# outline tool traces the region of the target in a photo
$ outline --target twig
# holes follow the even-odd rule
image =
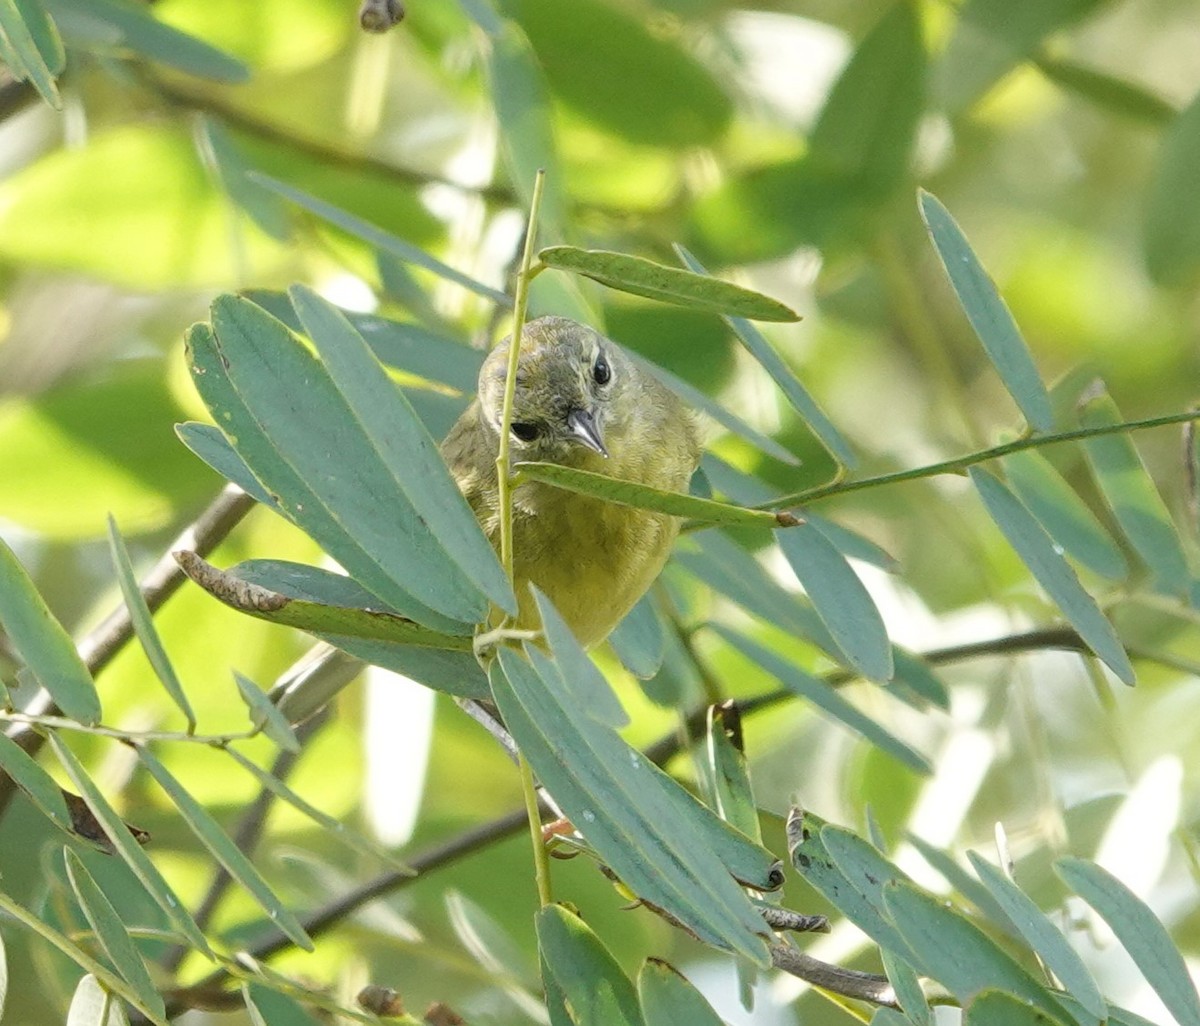
[[[151,611],[157,611],[187,579],[171,554],[175,549],[188,548],[202,555],[210,553],[254,507],[256,501],[234,485],[227,485],[212,503],[167,548],[165,553],[140,583],[140,588]],[[132,620],[126,607],[122,604],[78,644],[80,654],[92,675],[99,674],[134,635]],[[23,724],[9,735],[28,753],[37,754],[45,738],[31,726]],[[42,688],[24,711],[33,716],[55,715],[59,711],[48,692]],[[4,815],[17,789],[8,774],[0,773],[0,819]]]
[[[886,977],[850,969],[826,963],[782,944],[771,944],[769,948],[773,966],[823,989],[848,997],[892,1008],[900,1008],[894,990]]]
[[[765,922],[775,930],[780,931],[830,933],[830,927],[827,916],[799,913],[789,909],[767,905],[757,906]]]

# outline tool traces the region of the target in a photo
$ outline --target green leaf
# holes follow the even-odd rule
[[[300,752],[300,744],[287,719],[278,708],[256,684],[235,670],[233,673],[239,693],[247,705],[252,725],[256,730],[260,730],[274,743],[283,750],[294,754]]]
[[[109,991],[123,998],[140,1011],[157,1026],[166,1026],[166,1019],[142,1004],[137,994],[122,980],[78,947],[68,938],[45,922],[43,918],[19,905],[5,894],[0,893],[0,909],[42,938],[90,974]]]
[[[987,989],[972,1001],[966,1012],[965,1026],[1055,1026],[1063,1021],[1063,1017],[1052,1017],[1042,1010],[1003,991]]]
[[[1001,907],[986,888],[947,852],[932,845],[920,837],[910,833],[907,838],[925,861],[952,886],[957,893],[968,900],[988,917],[998,927],[1016,939],[1018,935]]]
[[[503,0],[502,9],[517,19],[530,39],[554,96],[593,125],[626,141],[648,147],[685,148],[715,144],[733,117],[733,103],[712,72],[667,34],[652,31],[645,17],[632,16],[631,10],[597,0],[573,0],[568,6],[557,0]]]
[[[491,675],[493,693],[508,727],[534,771],[578,829],[625,884],[642,899],[669,912],[706,943],[745,955],[759,965],[766,961],[762,921],[713,848],[702,815],[721,822],[698,802],[685,813],[667,790],[686,796],[674,782],[628,745],[610,728],[578,714],[559,680],[547,680],[516,652],[502,648]],[[754,858],[756,847],[742,838]]]
[[[65,51],[61,37],[54,22],[46,11],[44,0],[16,0],[16,6],[44,64],[51,75],[59,76],[65,68]]]
[[[355,418],[316,360],[284,326],[250,302],[227,297],[214,305],[214,319],[222,341],[203,325],[194,325],[187,336],[193,381],[216,419],[253,472],[294,522],[309,534],[351,574],[389,606],[435,629],[455,629],[463,620],[433,609],[426,597],[464,607],[472,623],[481,618],[486,602],[434,544],[405,497],[397,490]]]
[[[69,833],[73,833],[72,820],[61,789],[50,776],[31,756],[6,734],[0,731],[0,768],[30,799],[37,807],[60,828]]]
[[[800,416],[829,452],[848,469],[854,469],[858,462],[848,443],[766,338],[752,323],[744,318],[726,316],[725,319],[743,345],[768,373]],[[707,275],[707,270],[686,248],[676,245],[676,250],[687,268],[696,274]]]
[[[905,960],[895,953],[886,949],[880,949],[880,958],[887,976],[892,985],[907,1022],[920,1026],[933,1026],[933,1019],[930,1007],[915,970]]]
[[[273,590],[243,577],[236,572],[221,572],[191,551],[182,550],[174,556],[191,580],[224,604],[256,618],[304,630],[314,634],[463,651],[471,651],[471,639],[464,634],[450,635],[428,629],[397,613],[379,609],[352,608],[310,601],[302,597],[296,597],[286,581],[279,580],[277,586],[283,590]],[[312,571],[305,578],[306,583],[323,585],[326,579],[338,576],[312,568],[303,568]]]
[[[221,123],[208,115],[200,117],[197,127],[197,143],[202,155],[213,169],[230,200],[248,215],[266,234],[279,241],[286,243],[291,237],[291,228],[282,199],[248,179],[251,168]]]
[[[156,903],[196,950],[211,957],[211,951],[204,936],[178,897],[170,887],[128,828],[104,797],[76,757],[53,730],[47,735],[50,744],[64,769],[117,853]]]
[[[86,725],[96,725],[102,716],[100,701],[90,674],[68,634],[46,605],[31,579],[7,544],[0,538],[0,621],[11,645],[36,679],[46,690],[66,716]]]
[[[968,472],[989,514],[1026,566],[1095,654],[1125,683],[1133,685],[1135,678],[1134,670],[1117,635],[1094,601],[1081,586],[1074,572],[1039,523],[1010,491],[993,475],[979,467],[972,467]]]
[[[332,380],[401,492],[407,497],[417,515],[468,579],[496,605],[515,614],[517,603],[504,570],[438,452],[437,445],[362,338],[336,308],[307,287],[298,284],[288,291],[292,302]]]
[[[951,114],[962,113],[1000,79],[1020,63],[1032,56],[1047,36],[1080,20],[1101,4],[1104,0],[1041,0],[1037,2],[1014,4],[1004,0],[968,0],[961,10],[953,33],[943,53],[939,73],[942,99]]]
[[[4,58],[18,81],[29,80],[45,101],[56,110],[63,109],[53,73],[39,44],[39,38],[44,44],[50,40],[37,21],[44,21],[45,15],[35,1],[0,0],[0,44],[4,44]]]
[[[1163,925],[1149,908],[1117,878],[1096,864],[1074,857],[1064,857],[1054,863],[1055,870],[1068,886],[1094,909],[1109,926],[1176,1021],[1182,1026],[1197,1026],[1200,1022],[1200,998],[1179,949]]]
[[[259,766],[232,746],[227,746],[224,751],[257,780],[260,785],[335,836],[353,850],[385,862],[400,872],[409,875],[416,875],[414,871],[385,848],[363,835],[349,828],[344,821],[324,813],[303,798],[278,778]]]
[[[798,457],[773,439],[754,428],[684,380],[626,348],[626,355],[641,369],[651,374],[692,407],[706,414],[734,434],[746,440],[760,451],[791,466],[800,466]]]
[[[723,1022],[696,988],[681,974],[668,963],[657,958],[649,958],[644,962],[638,977],[638,990],[646,1026],[723,1026]]]
[[[1083,1007],[1090,1020],[1098,1024],[1107,1019],[1107,1006],[1091,974],[1079,956],[1058,928],[1042,913],[1037,904],[999,870],[973,851],[968,853],[968,857],[981,881],[1004,911],[1007,918],[1063,986]]]
[[[744,635],[719,624],[713,624],[710,628],[763,670],[773,676],[789,690],[799,695],[917,773],[927,775],[932,771],[928,760],[861,711],[830,685]]]
[[[539,948],[545,965],[571,1008],[573,1022],[578,1026],[645,1026],[633,986],[611,954],[589,928],[575,915],[558,905],[546,905],[538,911],[536,921]]]
[[[219,82],[235,84],[249,81],[251,71],[245,64],[205,42],[158,20],[141,5],[114,0],[45,0],[50,12],[57,18],[70,17],[83,18],[109,26],[119,32],[121,45],[146,58],[160,62],[183,72]]]
[[[917,959],[919,970],[941,983],[965,1006],[986,989],[1001,988],[1030,1003],[1055,1021],[1064,1018],[1064,1009],[1044,987],[964,915],[937,898],[909,883],[900,882],[887,884],[883,890],[884,903],[893,921]]]
[[[476,699],[487,699],[490,694],[487,679],[472,652],[413,646],[388,642],[354,638],[328,633],[317,634],[321,639],[366,662],[394,671],[430,688],[454,696]]]
[[[108,519],[110,551],[117,577],[135,633],[156,675],[173,701],[185,716],[188,726],[188,733],[193,733],[197,724],[194,713],[154,624],[153,617],[134,573],[128,552],[115,520],[111,515]]]
[[[884,623],[870,595],[838,549],[814,526],[802,522],[797,526],[775,533],[780,547],[834,641],[854,669],[872,681],[891,680],[894,670],[891,646]]]
[[[249,494],[262,504],[283,514],[274,499],[254,476],[245,462],[219,429],[212,425],[196,422],[186,422],[175,426],[176,435],[185,446],[213,470]]]
[[[732,702],[708,707],[707,755],[714,786],[716,809],[721,818],[758,844],[762,843],[761,829],[746,758],[742,744],[741,721],[736,705]]]
[[[1125,116],[1142,123],[1154,126],[1166,125],[1179,114],[1174,106],[1158,94],[1137,83],[1067,59],[1042,53],[1035,61],[1037,68],[1051,81],[1065,90],[1092,103],[1108,112]]]
[[[80,978],[73,995],[67,1014],[66,1026],[129,1026],[129,1020],[122,1003],[105,990],[91,973]]]
[[[243,1000],[252,1026],[268,1026],[266,1021],[261,1012],[255,1003],[248,983],[243,983],[241,989]]]
[[[77,855],[68,848],[64,852],[67,876],[81,908],[97,940],[113,966],[136,994],[141,1007],[149,1009],[159,1020],[166,1018],[165,1004],[150,975],[120,916]]]
[[[1097,483],[1122,531],[1135,551],[1152,572],[1157,586],[1181,597],[1188,595],[1191,584],[1187,558],[1167,508],[1128,434],[1113,434],[1087,438],[1081,443]],[[1095,390],[1079,404],[1080,425],[1090,428],[1121,424],[1120,412],[1109,395],[1101,390]]]
[[[1042,525],[1050,536],[1067,554],[1092,571],[1112,580],[1124,580],[1129,569],[1124,556],[1086,504],[1041,453],[1030,449],[1005,456],[1002,462],[1006,476],[1014,491],[1029,511]]]
[[[949,709],[950,699],[946,686],[923,659],[895,645],[893,651],[895,666],[895,674],[892,682],[893,686],[899,684],[904,686],[941,709]]]
[[[449,921],[463,947],[494,980],[518,1007],[531,1017],[538,1017],[543,1007],[528,991],[536,984],[534,968],[523,949],[506,928],[482,907],[459,891],[449,891],[444,900]]]
[[[250,861],[204,808],[145,746],[139,746],[138,758],[170,798],[187,824],[204,846],[239,884],[254,897],[273,923],[296,945],[306,951],[314,950],[312,942],[296,917],[285,907]]]
[[[728,282],[653,262],[644,258],[610,251],[581,249],[569,246],[554,246],[538,251],[538,260],[547,266],[583,275],[611,288],[652,299],[721,314],[737,315],[755,320],[793,322],[800,319],[796,313],[779,301]]]
[[[723,526],[760,526],[773,527],[786,526],[795,520],[790,514],[745,508],[676,492],[667,491],[635,482],[608,476],[555,463],[525,462],[514,465],[523,477],[551,484],[560,488],[619,504],[691,519],[705,524]]]
[[[1018,327],[992,280],[982,266],[955,220],[937,198],[922,189],[919,193],[919,203],[923,220],[961,305],[1000,378],[1031,426],[1037,431],[1050,431],[1055,424],[1048,394]]]
[[[641,680],[649,680],[655,676],[662,664],[665,653],[665,642],[664,627],[651,597],[647,594],[639,600],[609,636],[608,640],[619,660],[628,671]]]
[[[1153,280],[1161,286],[1190,286],[1200,274],[1200,214],[1189,204],[1181,202],[1193,180],[1189,175],[1200,160],[1200,94],[1196,95],[1183,111],[1174,118],[1164,134],[1156,167],[1149,186],[1143,230],[1143,249],[1147,267]]]
[[[527,37],[512,21],[504,21],[496,33],[483,37],[488,83],[500,128],[501,151],[513,186],[523,208],[530,209],[536,173],[540,170],[546,173],[538,226],[553,237],[561,237],[566,213],[562,176],[553,129],[552,114],[544,76]]]
[[[379,228],[374,225],[327,202],[265,174],[252,171],[247,178],[308,210],[312,213],[364,241],[376,249],[386,252],[408,263],[412,263],[505,307],[512,306],[511,297],[469,277],[433,257],[421,249]]]

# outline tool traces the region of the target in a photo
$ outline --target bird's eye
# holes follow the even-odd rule
[[[611,380],[611,369],[603,353],[600,353],[597,357],[593,369],[593,377],[595,382],[600,385],[605,385]]]
[[[510,425],[512,434],[519,440],[523,442],[530,442],[536,439],[540,433],[540,429],[537,424],[526,422],[515,422]]]

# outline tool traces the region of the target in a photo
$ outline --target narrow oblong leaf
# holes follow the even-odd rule
[[[1098,69],[1059,57],[1042,54],[1035,61],[1037,68],[1051,81],[1062,88],[1110,112],[1125,116],[1150,125],[1161,126],[1171,121],[1178,113],[1177,109],[1164,98],[1143,85]]]
[[[734,703],[728,702],[721,705],[710,706],[708,715],[707,748],[708,761],[714,784],[717,811],[725,821],[757,843],[762,844],[761,828],[742,742],[740,715]]]
[[[0,0],[0,44],[3,48],[2,55],[18,81],[27,80],[33,85],[45,102],[55,109],[60,110],[62,105],[55,80],[55,74],[48,65],[47,57],[40,48],[34,32],[17,0]]]
[[[966,1012],[964,1020],[965,1026],[1063,1026],[1066,1016],[1050,1017],[1044,1010],[1001,990],[988,990],[982,992],[974,999]]]
[[[575,492],[603,499],[610,502],[687,518],[705,525],[778,527],[794,525],[796,519],[788,513],[749,509],[677,492],[671,492],[638,483],[554,463],[527,462],[515,464],[522,476]]]
[[[1067,885],[1096,911],[1112,930],[1170,1013],[1181,1026],[1200,1026],[1200,997],[1179,949],[1159,919],[1124,883],[1095,863],[1075,857],[1064,857],[1054,862],[1054,869]]]
[[[941,709],[948,709],[950,704],[949,693],[946,686],[923,659],[895,645],[893,651],[895,666],[895,673],[892,684],[904,686]]]
[[[892,985],[907,1021],[918,1026],[933,1026],[933,1017],[927,998],[922,989],[916,971],[902,958],[895,953],[886,949],[880,949],[880,956],[885,973]]]
[[[199,119],[196,129],[197,146],[206,162],[219,180],[230,200],[242,210],[267,234],[285,244],[290,237],[291,231],[282,200],[246,178],[250,168],[222,123],[210,116],[204,115]]]
[[[713,624],[711,629],[790,690],[804,698],[919,774],[926,775],[932,771],[927,759],[891,733],[852,704],[834,688],[819,678],[808,673],[764,646],[744,635],[719,624]]]
[[[701,805],[686,815],[667,796],[667,788],[680,788],[608,727],[574,713],[560,687],[550,686],[519,653],[502,648],[492,671],[493,694],[511,732],[533,769],[571,820],[624,883],[650,905],[665,909],[707,943],[742,954],[761,965],[766,959],[762,921],[698,827],[697,820],[702,813],[720,821]]]
[[[137,637],[156,675],[170,697],[186,718],[189,733],[194,732],[196,724],[195,715],[154,624],[153,617],[134,573],[128,552],[114,518],[110,515],[108,519],[110,550],[120,587]]]
[[[892,679],[894,668],[891,646],[885,625],[871,597],[840,551],[816,527],[803,523],[775,533],[779,545],[822,621],[853,668],[869,679],[882,682]]]
[[[233,673],[239,693],[247,705],[251,721],[255,729],[260,730],[280,748],[294,754],[300,752],[300,744],[289,722],[267,695],[253,682],[235,670]]]
[[[745,318],[726,316],[725,319],[743,345],[774,380],[789,402],[829,452],[845,467],[852,470],[858,464],[855,455],[847,442],[797,377],[758,329]],[[707,276],[707,271],[686,248],[676,245],[675,249],[690,271]]]
[[[296,917],[285,907],[253,865],[202,806],[144,745],[138,748],[138,758],[173,802],[184,820],[204,846],[242,887],[255,898],[271,920],[294,944],[307,951],[313,950],[312,942]]]
[[[56,732],[49,732],[48,737],[50,744],[64,769],[115,850],[143,886],[149,895],[195,948],[206,955],[212,956],[207,941],[186,909],[138,842],[98,789],[74,754],[58,736]]]
[[[31,756],[6,734],[0,731],[0,767],[43,813],[62,829],[72,833],[72,820],[61,789],[44,769]]]
[[[419,248],[337,207],[267,175],[253,171],[247,176],[250,180],[308,210],[321,218],[361,239],[377,249],[387,252],[403,261],[417,265],[505,307],[513,305],[511,297],[464,274],[438,260]]]
[[[329,374],[395,482],[449,556],[494,604],[515,614],[516,602],[502,566],[439,454],[438,447],[401,392],[397,390],[367,344],[337,308],[306,287],[298,285],[289,290],[292,303]]]
[[[1129,568],[1124,556],[1089,508],[1044,456],[1032,449],[1006,456],[1002,462],[1008,480],[1017,495],[1050,536],[1067,554],[1092,571],[1112,580],[1122,580],[1127,576]]]
[[[1116,633],[1095,602],[1083,588],[1074,572],[1036,519],[996,477],[979,467],[970,467],[969,474],[989,514],[1023,562],[1093,652],[1125,683],[1133,686],[1135,679],[1134,670]]]
[[[97,940],[113,966],[136,994],[142,1007],[149,1008],[160,1020],[166,1017],[165,1004],[150,975],[120,916],[77,855],[68,848],[64,852],[67,875],[80,906]]]
[[[1031,426],[1039,432],[1053,429],[1053,415],[1048,394],[1025,342],[1009,310],[954,219],[936,197],[921,189],[919,196],[920,209],[928,231],[962,307],[1000,378]]]
[[[1080,1004],[1097,1025],[1107,1019],[1107,1005],[1092,976],[1080,957],[1061,932],[1042,912],[1034,901],[998,869],[974,852],[968,852],[968,857],[981,881],[1004,911],[1007,918],[1063,986]]]
[[[224,604],[260,619],[301,629],[321,636],[329,635],[461,651],[471,651],[471,639],[463,635],[450,635],[428,629],[399,614],[382,610],[355,608],[319,603],[270,589],[232,573],[220,571],[189,550],[175,552],[175,558],[189,578]]]
[[[1191,180],[1190,175],[1200,157],[1200,94],[1197,94],[1166,128],[1148,191],[1142,235],[1145,263],[1152,279],[1162,287],[1178,287],[1193,284],[1200,273],[1200,214],[1188,204],[1178,201]]]
[[[1061,1020],[1067,1013],[1049,991],[963,914],[912,884],[900,882],[887,884],[883,890],[884,903],[896,927],[904,937],[918,964],[918,969],[944,985],[965,1006],[987,988],[1000,988],[1032,1004],[1054,1020]]]
[[[46,605],[30,577],[7,544],[0,538],[0,622],[13,648],[37,680],[48,692],[65,715],[89,726],[98,723],[102,713],[99,697],[90,674],[68,634]]]
[[[539,251],[538,260],[547,266],[583,275],[611,288],[648,298],[715,313],[739,316],[754,320],[792,322],[799,320],[799,316],[783,303],[732,283],[664,265],[639,257],[610,251],[581,249],[569,246],[552,246]]]
[[[212,425],[195,422],[186,422],[175,426],[176,435],[187,448],[212,469],[266,506],[282,513],[273,496],[268,493],[221,431]]]
[[[104,989],[94,976],[90,972],[81,978],[76,986],[67,1014],[66,1026],[129,1026],[129,1020],[124,1007],[120,1000]]]
[[[1152,573],[1157,586],[1177,596],[1187,596],[1191,585],[1187,556],[1180,541],[1169,512],[1135,446],[1128,434],[1110,434],[1085,438],[1082,443],[1085,455],[1103,495],[1127,540]],[[1121,423],[1120,412],[1108,393],[1094,388],[1079,405],[1080,424],[1087,428],[1111,426]]]
[[[572,1019],[576,1026],[645,1026],[634,987],[611,954],[591,930],[575,915],[558,905],[551,904],[540,909],[536,917],[538,942],[543,961],[572,1010]]]
[[[646,595],[636,603],[609,636],[608,641],[624,667],[641,680],[648,680],[655,676],[662,664],[665,653],[665,640],[664,627],[651,597]]]
[[[930,866],[960,895],[965,898],[986,915],[997,926],[1016,939],[1017,935],[1003,910],[986,888],[948,853],[916,835],[909,833],[907,839]]]
[[[655,958],[649,958],[644,962],[638,977],[638,991],[646,1026],[722,1026],[722,1021],[698,990],[670,964]]]

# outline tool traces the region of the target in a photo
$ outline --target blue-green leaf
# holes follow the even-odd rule
[[[1177,945],[1152,911],[1123,883],[1098,865],[1076,857],[1064,857],[1055,863],[1054,868],[1059,876],[1104,919],[1180,1026],[1200,1026],[1200,997]]]
[[[651,597],[646,595],[636,603],[609,636],[608,641],[621,662],[633,675],[643,680],[651,679],[656,675],[663,662],[665,647],[664,627]]]
[[[965,1026],[1060,1026],[1066,1017],[1051,1017],[1043,1010],[1004,991],[988,989],[981,992],[971,1003],[966,1012]]]
[[[102,712],[99,698],[90,674],[66,631],[48,608],[30,577],[7,544],[0,538],[0,622],[12,647],[66,716],[92,726],[100,720]]]
[[[757,843],[762,844],[761,829],[745,754],[743,750],[740,717],[736,704],[731,701],[720,705],[710,706],[708,720],[708,762],[714,785],[717,811],[724,820]]]
[[[776,540],[804,588],[818,615],[853,668],[872,681],[887,681],[892,677],[894,670],[890,641],[883,620],[869,594],[838,549],[814,526],[803,523],[776,532]]]
[[[749,638],[722,625],[713,625],[711,629],[790,690],[806,699],[917,773],[926,775],[932,770],[928,760],[861,711],[830,685]]]
[[[52,37],[41,31],[40,22],[45,20],[45,13],[37,4],[37,0],[0,0],[0,54],[18,81],[29,80],[47,103],[58,111],[62,106],[55,80],[55,71],[48,65],[54,61],[55,53],[45,54],[39,44],[39,40],[46,45]]]
[[[543,961],[571,1009],[573,1022],[578,1026],[645,1026],[633,986],[611,954],[591,930],[575,915],[558,905],[547,905],[537,912],[536,923],[539,948]]]
[[[186,422],[175,426],[176,435],[187,448],[212,469],[266,506],[282,513],[273,496],[268,493],[221,431],[215,426],[198,422]]]
[[[233,672],[239,693],[248,708],[251,722],[255,729],[260,730],[281,749],[294,754],[300,752],[300,744],[287,719],[278,708],[255,683],[236,671]]]
[[[1094,653],[1125,683],[1132,685],[1135,679],[1134,670],[1117,635],[1095,602],[1080,584],[1076,575],[1037,520],[999,480],[981,467],[971,467],[969,472],[989,514],[1021,559]]]
[[[1107,1019],[1107,1006],[1088,969],[1058,928],[1042,913],[1037,904],[999,870],[973,851],[967,855],[981,881],[1004,911],[1007,918],[1063,986],[1082,1006],[1091,1020],[1098,1024]]]
[[[723,1026],[723,1022],[696,988],[681,974],[669,964],[657,958],[647,958],[638,976],[638,990],[646,1026]]]
[[[0,768],[29,798],[36,806],[62,830],[72,833],[72,820],[61,789],[47,772],[19,745],[6,734],[0,730]]]
[[[964,311],[1004,384],[1034,430],[1047,431],[1053,429],[1053,415],[1048,394],[1018,327],[992,280],[982,266],[955,220],[935,196],[922,190],[920,194],[920,209],[928,231]]]

